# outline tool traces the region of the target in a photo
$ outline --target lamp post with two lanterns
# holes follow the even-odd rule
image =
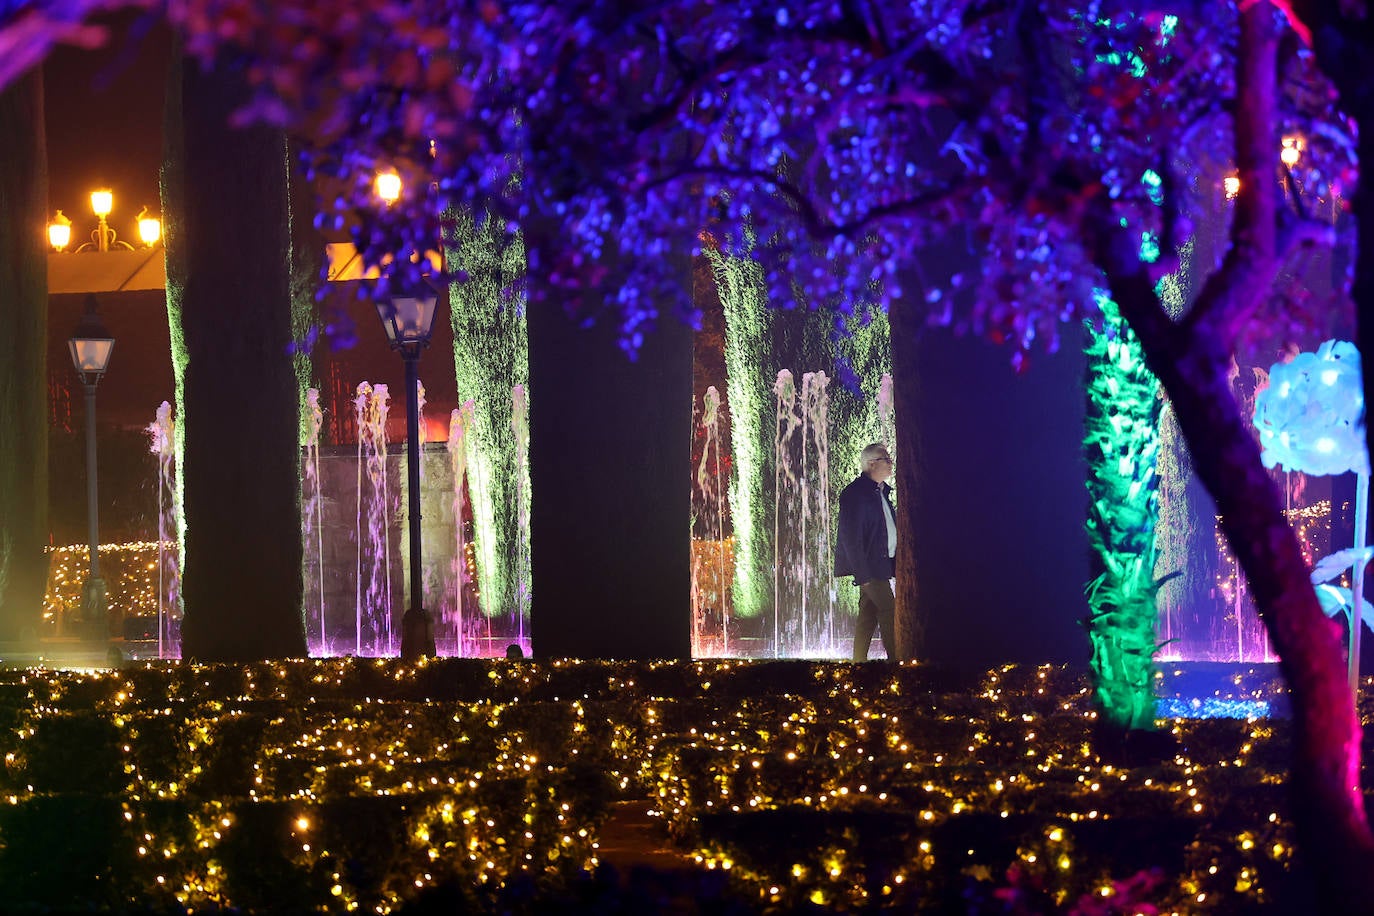
[[[82,621],[96,637],[102,639],[107,636],[107,592],[100,574],[99,559],[97,451],[95,413],[95,395],[97,385],[107,368],[115,341],[99,317],[95,295],[88,295],[84,315],[68,342],[72,361],[85,389],[85,412],[89,567],[87,578],[82,589]]]

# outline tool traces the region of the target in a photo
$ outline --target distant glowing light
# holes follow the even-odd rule
[[[1314,444],[1315,449],[1321,453],[1328,454],[1334,452],[1336,448],[1336,444],[1335,440],[1329,437],[1320,437]]]
[[[139,236],[144,245],[150,247],[157,243],[160,238],[161,228],[158,218],[147,215],[148,208],[144,207],[140,212],[137,218]]]
[[[1340,377],[1340,371],[1333,369],[1323,370],[1320,375],[1320,379],[1322,383],[1328,386],[1334,385]]]
[[[1300,160],[1304,146],[1302,138],[1294,136],[1282,138],[1282,146],[1280,154],[1281,161],[1290,168],[1296,165]]]
[[[402,190],[402,181],[399,175],[394,171],[387,171],[377,173],[374,183],[375,194],[388,205],[394,204],[400,198]]]
[[[61,252],[69,245],[71,237],[71,220],[64,215],[63,211],[59,209],[48,227],[48,236],[51,246],[57,251]]]
[[[1241,184],[1239,177],[1236,175],[1229,175],[1225,177],[1223,182],[1226,195],[1228,199],[1233,199],[1238,195]]]
[[[92,192],[90,196],[91,205],[93,213],[98,217],[103,218],[107,217],[112,211],[113,207],[113,198],[112,191],[107,189],[101,189]]]
[[[1163,204],[1163,180],[1159,173],[1152,169],[1146,169],[1142,176],[1141,181],[1146,188],[1151,202],[1157,206]]]
[[[1159,246],[1157,235],[1152,231],[1142,231],[1140,251],[1140,260],[1145,263],[1154,263],[1158,261],[1161,255],[1161,250]]]

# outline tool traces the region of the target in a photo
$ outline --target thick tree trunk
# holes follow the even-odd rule
[[[1374,912],[1374,848],[1359,784],[1361,727],[1347,685],[1340,628],[1321,612],[1296,536],[1285,520],[1280,492],[1262,465],[1260,447],[1234,399],[1227,378],[1233,329],[1270,290],[1279,262],[1276,249],[1277,70],[1273,7],[1257,3],[1243,13],[1236,82],[1247,90],[1238,96],[1235,121],[1236,157],[1242,190],[1236,204],[1229,251],[1219,271],[1209,278],[1191,313],[1177,324],[1169,319],[1133,249],[1139,244],[1107,217],[1096,225],[1097,258],[1108,274],[1114,299],[1141,341],[1146,360],[1167,391],[1182,432],[1192,448],[1194,470],[1213,497],[1228,541],[1250,584],[1253,597],[1278,655],[1294,708],[1293,806],[1301,853],[1321,897],[1314,912]]]
[[[898,541],[896,560],[896,637],[898,658],[904,660],[919,658],[924,645],[924,618],[919,603],[919,581],[916,566],[915,517],[920,508],[914,505],[921,461],[915,404],[919,382],[917,359],[921,329],[915,306],[903,300],[893,302],[890,309],[894,413],[897,418],[895,450],[896,463],[894,484],[899,506],[897,513]]]
[[[182,397],[179,420],[184,436],[183,467],[185,524],[183,654],[204,661],[242,661],[306,655],[302,600],[298,393],[291,357],[291,246],[286,143],[282,133],[264,128],[234,129],[227,124],[241,96],[231,75],[203,72],[196,62],[182,62],[179,132],[168,141],[171,149],[181,146],[181,161],[170,163],[166,184],[179,187],[183,210],[170,221],[168,298]]]
[[[1184,436],[1191,443],[1207,442],[1209,447],[1192,449],[1195,471],[1215,500],[1225,535],[1250,583],[1254,599],[1280,657],[1283,674],[1292,694],[1295,718],[1293,786],[1295,819],[1306,863],[1315,869],[1327,912],[1365,912],[1374,902],[1374,850],[1359,788],[1360,729],[1346,684],[1340,629],[1320,610],[1296,536],[1285,521],[1281,494],[1261,463],[1260,449],[1232,395],[1227,378],[1230,354],[1216,338],[1172,326],[1160,327],[1158,306],[1149,278],[1142,272],[1128,278],[1113,277],[1113,295],[1142,340],[1147,361],[1168,392]]]
[[[690,504],[688,447],[691,433],[692,331],[677,321],[662,321],[631,363],[618,348],[618,328],[609,321],[585,329],[567,316],[553,296],[533,303],[528,313],[531,401],[530,470],[533,493],[530,534],[535,608],[531,616],[533,652],[540,658],[682,659],[690,657]],[[589,392],[594,393],[595,409],[587,410]]]
[[[38,627],[48,567],[43,550],[47,538],[48,468],[46,347],[47,301],[46,245],[43,232],[46,221],[47,179],[42,70],[35,69],[0,94],[0,640],[11,640]]]

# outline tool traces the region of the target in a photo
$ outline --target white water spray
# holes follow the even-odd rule
[[[800,395],[791,372],[782,369],[773,388],[776,397],[774,523],[774,615],[772,637],[773,657],[844,657],[835,620],[835,593],[831,563],[829,472],[829,379],[824,372],[804,373]]]
[[[730,653],[730,581],[726,562],[727,544],[724,534],[724,482],[721,477],[720,394],[712,385],[704,394],[699,433],[703,440],[701,454],[695,474],[693,493],[693,525],[691,586],[692,608],[692,657],[727,657]]]
[[[387,470],[387,449],[386,420],[389,409],[389,393],[386,385],[363,382],[358,386],[354,402],[358,429],[357,549],[357,581],[355,623],[355,652],[359,655],[379,656],[396,654],[392,622],[392,600],[389,533],[391,509]]]
[[[468,564],[468,545],[465,529],[465,514],[467,462],[465,438],[474,421],[475,403],[470,398],[461,407],[451,412],[447,446],[452,474],[452,513],[454,521],[454,539],[450,575],[449,599],[442,603],[441,619],[445,630],[453,633],[450,654],[465,657],[473,654],[466,638],[464,604],[466,589],[473,581]]]
[[[170,404],[165,400],[158,408],[155,421],[147,427],[151,440],[150,451],[158,457],[158,658],[180,657],[180,572],[176,540],[180,511],[175,484],[175,425]]]
[[[306,433],[304,470],[302,483],[303,555],[305,563],[307,642],[310,653],[318,657],[328,655],[330,650],[325,619],[323,536],[323,499],[320,474],[319,449],[320,432],[323,426],[323,412],[319,402],[319,390],[312,387],[306,391]]]
[[[526,627],[532,599],[530,540],[530,505],[528,451],[530,434],[528,395],[524,386],[517,384],[512,389],[512,431],[514,435],[516,454],[515,472],[516,476],[516,529],[517,535],[515,628],[517,641],[528,654],[528,638]]]

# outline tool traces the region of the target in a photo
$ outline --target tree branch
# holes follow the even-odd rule
[[[715,178],[763,182],[774,185],[782,196],[793,204],[809,236],[817,241],[835,237],[858,238],[874,223],[895,216],[916,213],[970,197],[983,186],[983,182],[969,180],[932,188],[926,192],[869,208],[857,219],[844,223],[831,222],[825,218],[810,196],[794,183],[781,178],[774,172],[754,169],[708,166],[692,163],[637,186],[636,191],[645,191],[692,178]]]
[[[1104,194],[1099,191],[1089,207],[1084,224],[1084,237],[1093,260],[1106,276],[1108,289],[1130,327],[1140,340],[1145,352],[1162,353],[1173,352],[1180,330],[1159,299],[1147,267],[1139,258],[1139,240],[1131,231],[1121,226]]]
[[[1275,180],[1279,146],[1275,113],[1278,109],[1278,30],[1270,3],[1258,2],[1247,5],[1241,15],[1237,62],[1234,138],[1240,186],[1231,231],[1231,244],[1220,268],[1207,279],[1191,311],[1182,322],[1203,336],[1214,334],[1230,348],[1245,321],[1269,292],[1280,266],[1277,239],[1278,191]]]

